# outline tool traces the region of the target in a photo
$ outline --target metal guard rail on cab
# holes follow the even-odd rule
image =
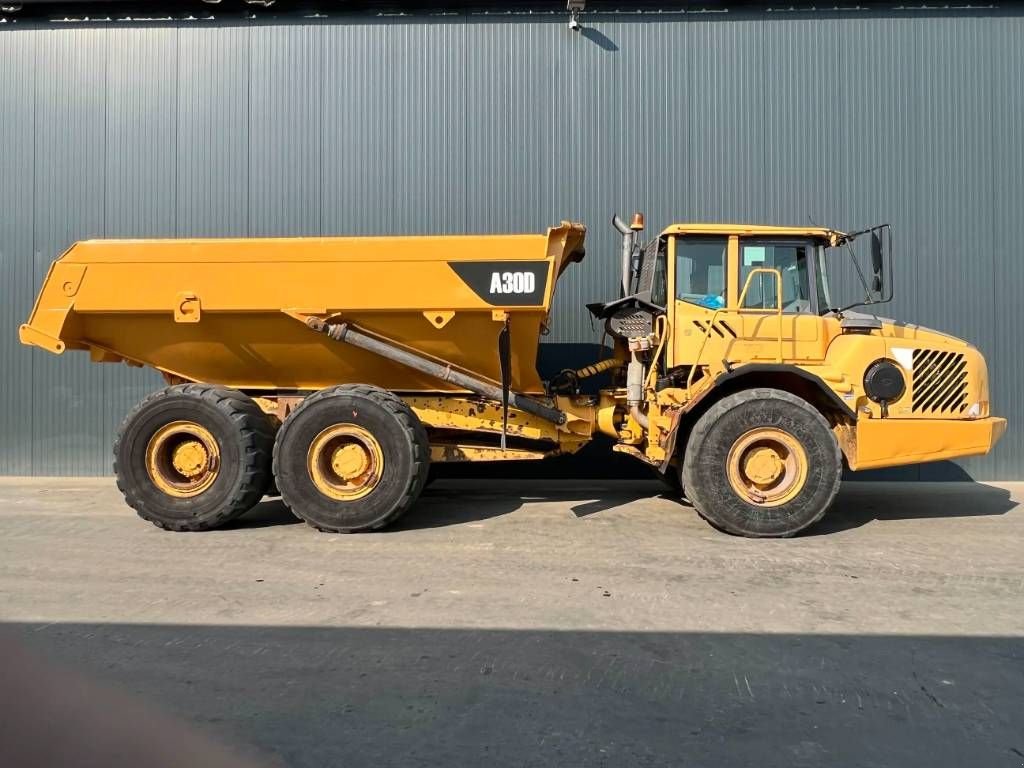
[[[498,386],[455,369],[452,364],[442,364],[415,354],[382,337],[371,336],[349,323],[331,324],[315,316],[306,319],[307,326],[316,331],[324,333],[337,341],[348,343],[438,379],[452,383],[485,398],[498,402],[502,402],[502,389]],[[566,424],[567,417],[564,412],[526,396],[511,391],[508,402],[512,407],[558,425]]]

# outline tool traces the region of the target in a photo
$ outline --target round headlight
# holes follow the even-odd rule
[[[876,361],[869,366],[864,375],[864,389],[869,398],[876,402],[893,402],[901,398],[906,388],[905,379],[902,371],[899,366],[891,361],[885,359]]]

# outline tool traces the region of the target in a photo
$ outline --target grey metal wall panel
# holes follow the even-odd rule
[[[107,75],[105,93],[105,235],[109,237],[173,237],[176,233],[176,169],[179,152],[177,134],[179,51],[177,30],[172,28],[132,28],[119,32],[107,46]]]
[[[977,478],[1024,479],[1024,394],[1018,330],[1024,318],[1019,295],[1024,282],[1015,223],[1024,202],[1024,52],[1024,16],[1018,10],[952,12],[586,15],[583,33],[571,33],[560,16],[457,16],[297,19],[255,26],[188,23],[155,26],[11,29],[0,32],[1,69],[26,74],[0,80],[0,115],[5,134],[20,136],[24,155],[0,157],[0,263],[5,277],[1,359],[6,374],[0,473],[106,473],[111,432],[123,412],[156,380],[149,374],[26,350],[10,341],[49,260],[75,239],[96,235],[286,235],[534,231],[566,217],[591,225],[587,260],[560,284],[552,343],[598,342],[582,304],[615,292],[617,241],[607,223],[612,213],[644,209],[651,229],[682,220],[818,223],[850,229],[888,219],[895,226],[897,299],[885,312],[969,338],[990,357],[995,409],[1011,418],[1011,430],[993,456],[962,463]],[[853,291],[852,270],[838,262],[837,290]],[[948,475],[949,467],[925,467],[914,476]]]
[[[31,32],[35,44],[35,113],[34,254],[23,255],[33,260],[37,289],[53,258],[77,240],[104,236],[105,224],[107,62],[115,31],[106,29],[82,28]],[[33,415],[32,432],[21,437],[31,448],[31,471],[36,474],[94,474],[109,467],[110,435],[103,412],[114,407],[119,399],[105,387],[109,373],[90,364],[86,355],[57,356],[29,354],[33,385],[30,407]],[[27,359],[19,354],[12,362],[16,365]]]
[[[0,82],[5,82],[0,99],[0,131],[6,151],[0,151],[0,371],[4,371],[0,383],[0,474],[27,474],[32,471],[31,439],[33,414],[31,407],[33,380],[31,361],[24,357],[15,332],[31,308],[36,281],[33,258],[34,70],[34,41],[30,32],[18,35],[0,35],[0,69],[4,73]]]
[[[322,145],[321,116],[323,100],[323,50],[324,30],[322,26],[291,25],[279,27],[257,27],[249,30],[249,234],[253,236],[287,236],[317,234],[321,233]]]
[[[983,349],[991,354],[992,400],[1012,418],[1010,428],[984,471],[990,477],[1024,478],[1024,358],[1021,328],[1024,287],[1024,249],[1021,244],[1022,216],[1024,209],[1024,90],[1024,55],[1002,57],[994,53],[990,99],[985,120],[994,154],[991,177],[992,205],[987,217],[992,227],[994,242],[992,254],[995,267],[991,292],[981,285],[957,298],[959,306],[970,305],[973,311],[990,317],[995,340],[992,347]],[[1024,24],[1008,23],[991,30],[987,43],[997,51],[1019,51]],[[975,215],[985,216],[984,209]]]
[[[176,110],[173,117],[176,122],[176,235],[182,237],[245,236],[249,233],[249,32],[245,29],[226,27],[182,27],[178,30]]]
[[[322,100],[324,151],[322,159],[322,200],[321,215],[324,232],[360,234],[374,232],[380,227],[382,218],[394,210],[395,139],[390,107],[396,96],[392,79],[395,66],[395,50],[373,25],[331,26],[324,28],[325,40],[323,77],[326,83]]]

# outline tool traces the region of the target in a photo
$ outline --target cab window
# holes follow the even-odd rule
[[[653,245],[656,249],[655,264],[651,288],[650,302],[660,307],[667,307],[667,291],[666,242],[662,240]]]
[[[676,265],[675,278],[677,299],[712,309],[725,307],[727,237],[682,237],[677,240],[676,249]]]
[[[808,248],[805,242],[740,241],[740,287],[742,291],[748,277],[754,269],[763,268],[779,270],[782,278],[782,311],[788,313],[809,313],[814,312],[810,287]],[[775,275],[762,271],[754,276],[743,302],[743,309],[778,309],[777,284]]]

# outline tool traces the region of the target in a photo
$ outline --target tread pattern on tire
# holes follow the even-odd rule
[[[695,425],[688,440],[682,474],[684,486],[688,489],[699,488],[697,460],[707,436],[722,416],[741,405],[753,401],[765,399],[781,400],[800,408],[830,430],[828,423],[815,407],[803,399],[786,391],[772,388],[752,388],[724,397],[701,416]],[[726,523],[717,519],[708,511],[703,510],[695,503],[699,515],[715,528],[733,534],[750,536],[751,534],[736,530]],[[831,448],[835,465],[841,468],[842,454],[837,441],[831,440]],[[841,483],[841,471],[837,471],[828,494],[829,499],[834,499]],[[818,522],[827,511],[828,505],[824,505],[818,512],[816,516],[798,530],[803,530]],[[782,538],[794,536],[798,531],[778,535]]]
[[[356,394],[372,400],[395,416],[401,427],[406,433],[413,448],[413,480],[392,512],[372,525],[357,530],[379,530],[394,522],[409,510],[421,493],[426,484],[430,461],[429,440],[425,427],[406,402],[389,390],[365,384],[344,384],[323,389],[307,396],[289,416],[291,418],[312,404],[342,394]],[[280,458],[280,437],[284,432],[283,428],[274,443],[273,454],[273,475],[277,477]],[[312,527],[323,532],[336,533],[353,533],[358,531],[335,528],[321,525],[309,520],[305,520]],[[294,514],[293,501],[282,491],[282,501]]]
[[[270,468],[274,438],[274,430],[269,420],[256,403],[242,392],[219,386],[192,383],[170,386],[148,395],[129,412],[118,429],[113,447],[114,458],[113,469],[118,487],[128,505],[143,519],[164,530],[180,532],[210,530],[233,520],[252,508],[264,495],[271,482]],[[121,442],[130,423],[151,404],[169,397],[182,395],[200,399],[220,410],[238,427],[242,442],[242,481],[223,509],[212,517],[201,521],[194,520],[168,521],[159,519],[147,514],[145,501],[122,475],[118,460]]]

